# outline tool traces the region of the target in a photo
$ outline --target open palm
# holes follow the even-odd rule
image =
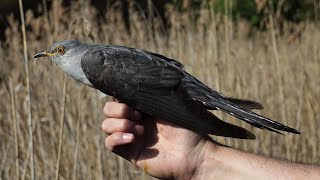
[[[205,137],[190,131],[174,125],[159,119],[142,118],[141,114],[137,111],[133,110],[124,104],[116,102],[107,102],[104,108],[104,112],[107,117],[102,124],[102,128],[109,136],[105,139],[106,147],[134,164],[149,174],[156,177],[160,178],[181,177],[188,178],[192,176],[189,172],[194,172],[197,166],[197,163],[202,156],[203,149],[208,139]]]

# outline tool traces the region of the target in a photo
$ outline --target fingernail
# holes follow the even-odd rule
[[[131,140],[133,138],[133,134],[127,133],[126,133],[122,135],[122,139],[127,140]]]

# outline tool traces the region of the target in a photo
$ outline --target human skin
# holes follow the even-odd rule
[[[220,145],[212,140],[209,136],[204,135],[200,135],[194,132],[172,124],[157,118],[153,119],[147,117],[143,117],[141,113],[132,109],[125,104],[117,102],[107,102],[104,107],[103,111],[107,117],[102,124],[102,129],[107,135],[105,142],[106,147],[113,152],[126,159],[152,176],[165,179],[169,178],[174,179],[320,179],[320,168],[317,166],[297,164],[244,152]]]

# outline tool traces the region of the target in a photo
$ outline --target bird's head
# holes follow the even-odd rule
[[[75,40],[63,40],[65,41],[56,42],[51,45],[48,49],[40,52],[35,55],[34,58],[45,57],[47,57],[61,68],[62,70],[73,78],[77,80],[90,86],[91,86],[91,84],[88,80],[83,72],[81,65],[81,59],[84,54],[88,51],[89,47],[89,45]]]
[[[82,51],[83,51],[83,47],[82,49],[80,45],[83,43],[75,40],[63,40],[65,41],[61,41],[53,43],[48,49],[40,52],[35,55],[34,58],[45,57],[47,57],[59,66],[64,65],[62,64],[68,63],[68,61],[74,60],[76,59],[72,58],[75,54],[76,55]]]

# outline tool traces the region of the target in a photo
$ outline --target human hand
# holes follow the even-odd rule
[[[316,166],[290,163],[290,162],[278,160],[240,151],[224,146],[219,145],[207,136],[203,136],[164,121],[160,119],[153,119],[143,118],[142,114],[122,103],[114,102],[107,102],[104,108],[104,112],[107,117],[102,124],[102,129],[109,135],[104,142],[107,148],[126,159],[152,176],[160,178],[191,179],[320,179],[320,167]]]
[[[186,129],[177,126],[159,119],[143,118],[142,114],[136,110],[132,109],[125,104],[117,102],[107,102],[104,107],[104,114],[108,117],[103,121],[102,130],[108,135],[105,141],[105,144],[108,149],[126,159],[152,176],[160,178],[169,178],[190,179],[196,175],[199,167],[203,162],[205,153],[209,146],[211,150],[215,145],[209,138],[198,134]]]

